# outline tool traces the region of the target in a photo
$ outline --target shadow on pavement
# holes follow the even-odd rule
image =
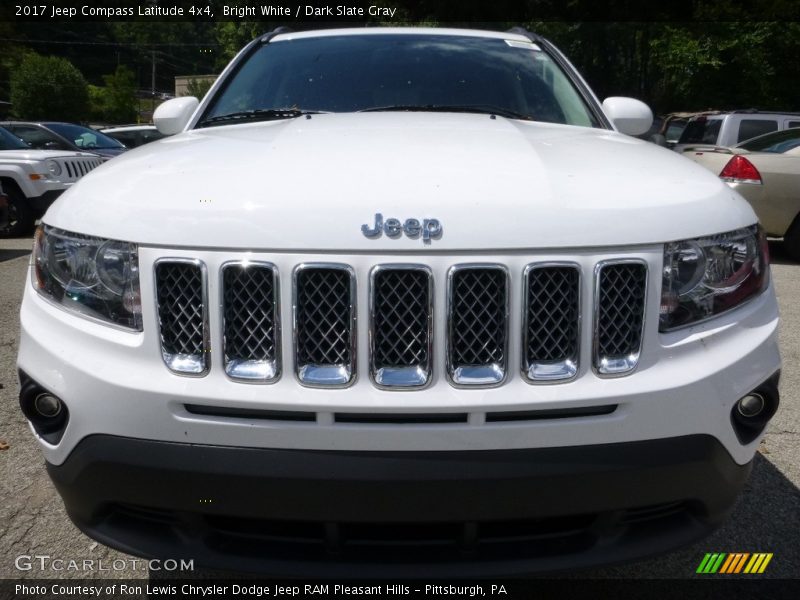
[[[770,260],[772,264],[789,265],[797,265],[798,263],[789,257],[785,250],[783,240],[772,239],[768,240],[770,256]]]
[[[22,256],[29,255],[31,251],[28,249],[0,249],[0,262],[11,260]]]

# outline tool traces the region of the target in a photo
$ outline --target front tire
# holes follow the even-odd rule
[[[24,195],[15,189],[6,189],[6,193],[8,197],[8,223],[4,226],[0,226],[0,238],[22,237],[30,234],[33,230],[36,218],[33,210]]]
[[[800,262],[800,213],[798,215],[788,229],[783,238],[785,251],[790,258],[796,262]]]

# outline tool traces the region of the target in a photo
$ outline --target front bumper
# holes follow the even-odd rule
[[[84,439],[61,466],[48,464],[48,470],[74,522],[88,535],[125,552],[146,557],[194,559],[197,565],[291,576],[499,576],[565,569],[626,560],[679,547],[707,534],[725,518],[750,473],[751,463],[739,466],[713,436],[698,435],[650,441],[565,448],[460,452],[331,452],[261,449],[158,442],[97,435]]]

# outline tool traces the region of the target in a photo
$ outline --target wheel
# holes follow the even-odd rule
[[[21,237],[28,235],[32,232],[35,222],[35,215],[27,200],[18,190],[6,187],[5,192],[8,197],[8,223],[4,226],[0,226],[0,238]]]
[[[800,213],[790,226],[784,236],[784,248],[787,255],[795,261],[800,263]]]

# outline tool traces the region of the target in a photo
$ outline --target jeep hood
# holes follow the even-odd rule
[[[406,251],[506,249],[634,245],[668,241],[736,229],[757,222],[749,205],[711,173],[674,152],[607,130],[518,121],[473,114],[390,112],[316,115],[304,118],[194,130],[129,151],[83,178],[51,207],[44,222],[80,233],[161,246],[236,248],[266,250]],[[406,236],[367,238],[361,232],[362,223],[372,226],[379,211],[385,219],[438,219],[443,235],[429,244]]]

